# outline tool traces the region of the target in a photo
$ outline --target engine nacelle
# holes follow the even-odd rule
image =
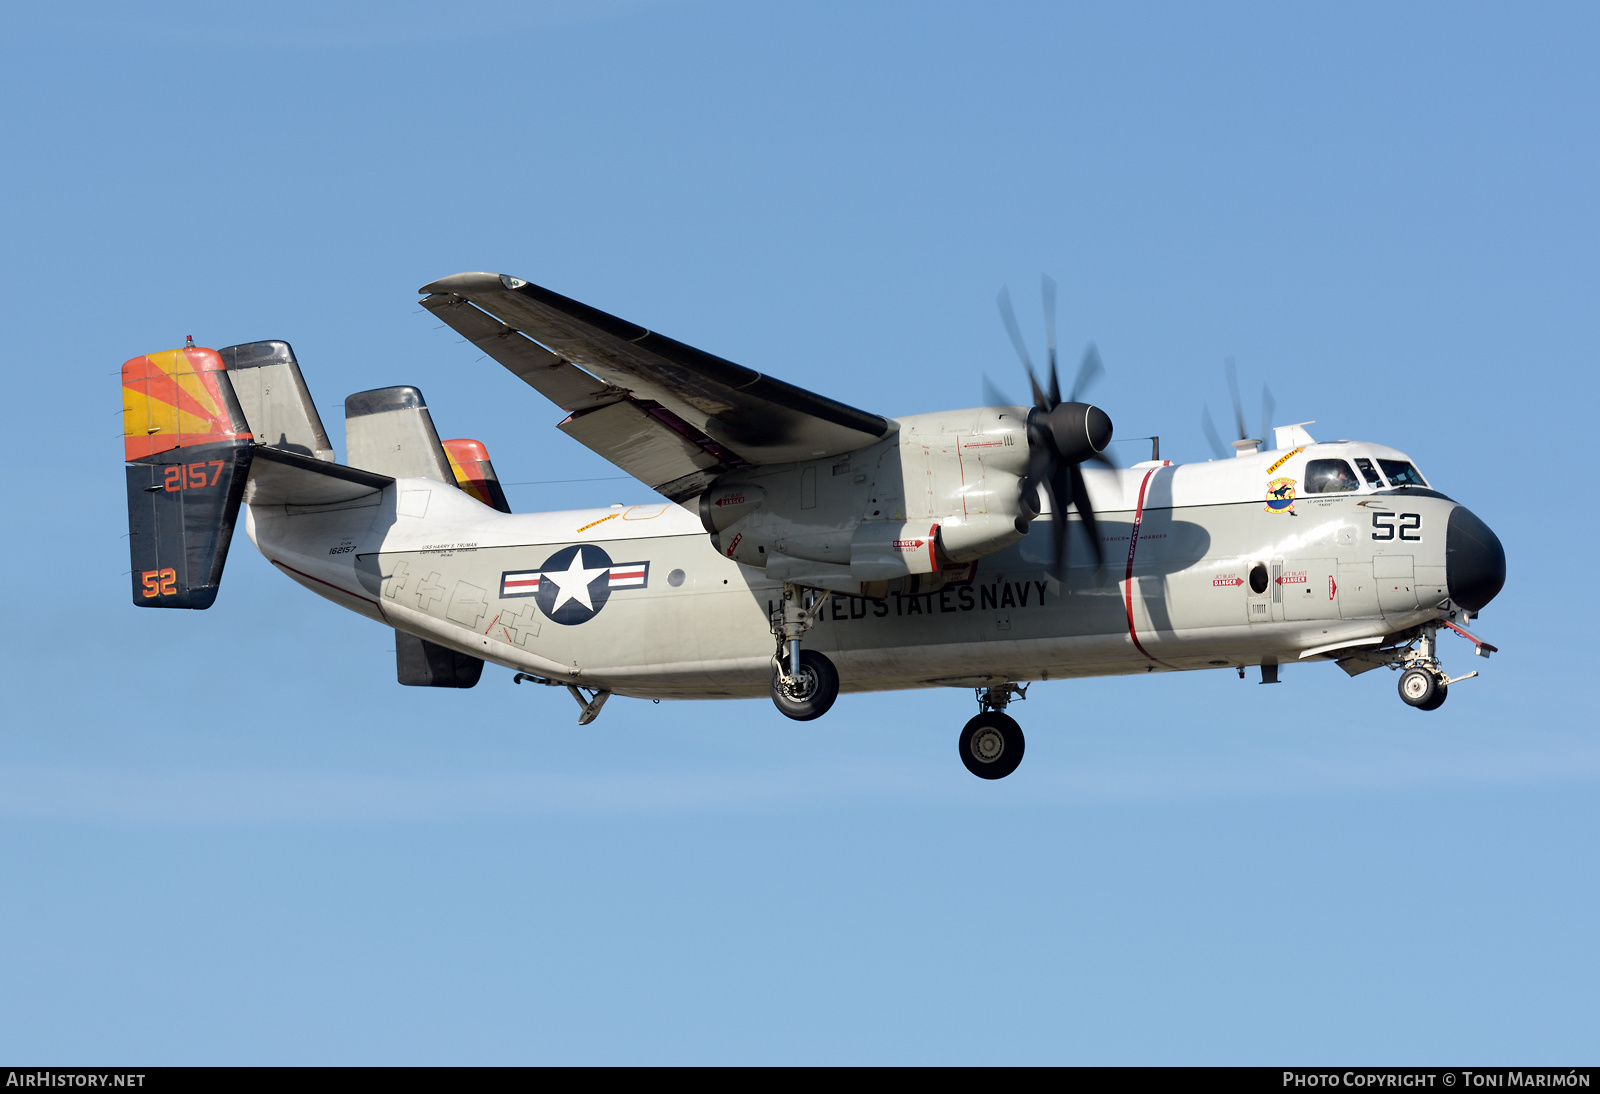
[[[699,500],[701,520],[718,551],[739,562],[766,569],[776,579],[855,593],[863,585],[936,573],[945,564],[971,562],[1019,541],[1033,515],[1019,501],[1021,479],[1028,461],[1026,408],[981,408],[907,417],[898,421],[899,431],[880,442],[841,457],[734,472],[717,479]]]

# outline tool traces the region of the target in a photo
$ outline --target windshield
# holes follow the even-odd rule
[[[1357,458],[1355,462],[1365,478],[1368,485],[1377,488],[1382,488],[1383,482],[1370,460],[1366,458]]]
[[[1379,459],[1379,465],[1392,486],[1409,486],[1428,487],[1426,483],[1412,463],[1402,461]]]
[[[1308,494],[1321,494],[1353,491],[1358,489],[1359,481],[1348,463],[1341,459],[1321,459],[1309,461],[1306,467],[1304,492]]]

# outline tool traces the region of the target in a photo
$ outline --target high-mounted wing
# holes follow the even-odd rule
[[[732,468],[821,458],[856,450],[891,434],[893,422],[755,372],[517,278],[489,273],[462,273],[424,285],[422,305],[570,414],[559,428],[675,502],[695,497],[716,476]]]

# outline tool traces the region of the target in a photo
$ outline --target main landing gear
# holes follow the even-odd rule
[[[815,622],[817,614],[826,602],[826,594],[786,583],[781,606],[772,613],[772,631],[777,641],[771,689],[772,698],[779,711],[791,719],[805,721],[820,717],[830,709],[839,694],[838,670],[826,656],[815,650],[801,650],[801,637]]]
[[[837,699],[840,683],[836,666],[821,652],[801,648],[801,639],[814,623],[829,594],[785,583],[781,605],[771,613],[771,630],[776,640],[771,685],[772,700],[782,714],[797,721],[809,721],[825,714]],[[1025,738],[1019,724],[1004,711],[1012,701],[1026,699],[1027,684],[1009,682],[975,689],[980,712],[965,725],[958,740],[962,762],[972,774],[989,781],[1004,778],[1016,770],[1025,752]]]
[[[1003,711],[1013,699],[1024,700],[1027,685],[1007,684],[976,689],[981,712],[967,723],[959,736],[959,750],[962,761],[971,773],[981,778],[992,780],[1003,778],[1015,771],[1022,760],[1025,748],[1024,734],[1017,722]]]

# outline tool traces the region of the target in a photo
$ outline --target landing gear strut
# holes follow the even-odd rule
[[[1405,654],[1402,660],[1403,669],[1398,688],[1401,698],[1406,704],[1422,710],[1435,710],[1447,699],[1449,681],[1436,655],[1438,624],[1424,625],[1414,648]]]
[[[815,650],[801,650],[801,638],[814,623],[821,608],[826,602],[826,594],[785,583],[782,604],[771,616],[772,631],[777,641],[771,690],[773,700],[779,711],[791,719],[802,721],[818,718],[830,709],[839,692],[839,677],[836,668],[826,656]]]
[[[1442,706],[1448,696],[1448,685],[1478,676],[1476,671],[1454,678],[1447,676],[1436,654],[1438,632],[1441,624],[1434,621],[1423,626],[1414,646],[1399,658],[1399,664],[1403,669],[1399,682],[1399,693],[1405,703],[1418,709],[1430,711]],[[1486,657],[1497,648],[1477,640],[1460,627],[1446,622],[1442,624],[1474,641],[1477,653]]]
[[[963,763],[972,774],[991,780],[1003,778],[1016,770],[1024,755],[1025,739],[1019,724],[1003,711],[1013,699],[1024,699],[1027,685],[1006,684],[976,690],[981,712],[968,722],[960,734],[959,749]]]

